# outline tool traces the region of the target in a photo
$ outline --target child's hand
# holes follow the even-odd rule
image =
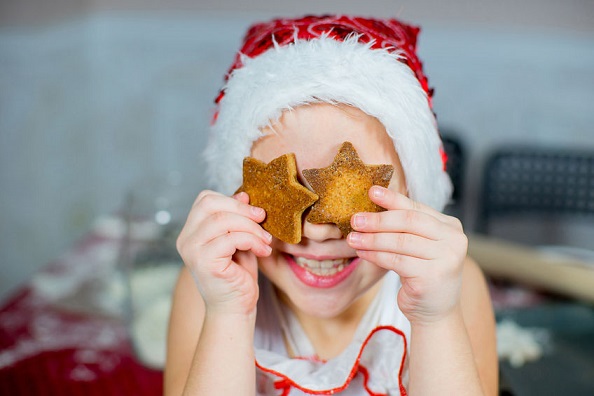
[[[271,252],[270,244],[272,237],[259,224],[265,217],[265,210],[248,204],[249,198],[245,192],[231,198],[212,191],[203,191],[195,201],[177,241],[177,248],[185,264],[193,275],[199,290],[205,302],[207,312],[249,314],[254,313],[258,296],[257,273],[257,256],[268,256]]]
[[[412,323],[429,323],[446,317],[460,307],[460,297],[463,263],[466,256],[468,242],[459,220],[416,202],[403,195],[375,185],[369,190],[369,195],[373,202],[388,210],[377,213],[358,213],[352,217],[351,222],[355,231],[348,235],[348,244],[357,250],[358,256],[383,268],[395,271],[401,277],[402,287],[398,296],[399,307]]]

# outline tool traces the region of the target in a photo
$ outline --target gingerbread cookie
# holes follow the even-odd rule
[[[288,153],[273,160],[268,164],[251,157],[246,157],[243,162],[243,184],[236,192],[247,192],[250,197],[250,204],[265,209],[266,217],[261,226],[277,238],[285,242],[294,244],[301,242],[302,220],[303,212],[317,200],[318,196],[299,183],[297,179],[297,170],[294,153]]]
[[[352,231],[350,220],[353,214],[360,212],[377,212],[385,210],[372,202],[368,196],[369,188],[374,185],[388,186],[394,170],[392,165],[365,165],[350,142],[344,142],[331,165],[325,168],[303,170],[303,175],[320,198],[312,207],[310,212],[305,220],[315,224],[324,223],[333,223],[337,225],[345,237]]]

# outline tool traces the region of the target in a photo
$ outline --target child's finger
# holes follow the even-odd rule
[[[239,214],[252,220],[258,223],[263,221],[266,215],[264,209],[247,204],[248,198],[246,193],[240,193],[233,197],[229,197],[213,191],[202,191],[194,203],[191,211],[188,217],[187,223],[195,225],[203,221],[205,217],[218,212],[230,212]]]
[[[249,203],[250,197],[249,199],[249,195],[245,192],[240,192],[238,193],[233,195],[232,198],[237,200],[243,203]]]
[[[407,209],[397,209],[374,213],[366,212],[356,213],[351,219],[351,224],[354,230],[364,232],[399,232],[408,233],[424,237],[435,241],[442,239],[447,226],[432,215],[419,211]]]
[[[230,257],[238,251],[251,251],[256,255],[262,257],[270,255],[271,251],[271,247],[253,234],[244,232],[232,232],[220,236],[209,242],[208,249],[204,249],[203,254],[204,256],[202,261],[208,263],[215,263],[219,262],[218,259]]]
[[[239,214],[228,212],[215,212],[206,218],[195,231],[194,237],[196,242],[201,245],[205,245],[214,239],[223,235],[235,232],[242,232],[251,234],[258,237],[263,241],[268,244],[272,241],[272,236],[257,223],[250,219]]]
[[[401,278],[409,278],[418,277],[428,267],[429,260],[422,259],[405,255],[380,251],[366,250],[357,250],[356,253],[361,259],[365,260],[385,269],[395,271]]]
[[[423,212],[436,218],[443,222],[448,222],[448,216],[428,206],[414,200],[402,194],[377,185],[371,187],[369,191],[369,196],[372,201],[378,205],[388,210],[401,209],[413,210]]]
[[[428,260],[439,257],[439,244],[420,236],[407,233],[366,233],[352,232],[347,236],[347,241],[351,247],[357,250],[369,250],[380,251],[413,257]]]

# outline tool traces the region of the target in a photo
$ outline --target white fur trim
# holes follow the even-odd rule
[[[371,49],[369,44],[358,43],[356,36],[342,42],[324,36],[311,40],[299,40],[292,44],[271,49],[255,58],[244,57],[243,66],[232,73],[225,88],[225,94],[220,103],[218,118],[213,126],[205,154],[212,188],[227,194],[233,193],[242,183],[242,160],[249,155],[253,142],[263,135],[261,129],[278,120],[283,111],[300,105],[317,102],[340,103],[354,106],[382,122],[393,141],[405,173],[409,195],[413,199],[439,210],[443,209],[450,197],[452,189],[451,182],[443,167],[440,151],[441,144],[434,116],[429,106],[426,95],[411,69],[399,60],[399,55],[382,49]]]

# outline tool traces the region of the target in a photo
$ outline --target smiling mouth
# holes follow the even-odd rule
[[[338,273],[343,271],[345,267],[349,265],[355,258],[346,258],[323,260],[318,260],[310,259],[302,257],[292,256],[298,266],[317,276],[332,276]]]
[[[331,288],[338,285],[350,277],[357,267],[361,259],[357,257],[318,260],[284,253],[285,258],[292,272],[298,280],[307,286],[317,288]]]

